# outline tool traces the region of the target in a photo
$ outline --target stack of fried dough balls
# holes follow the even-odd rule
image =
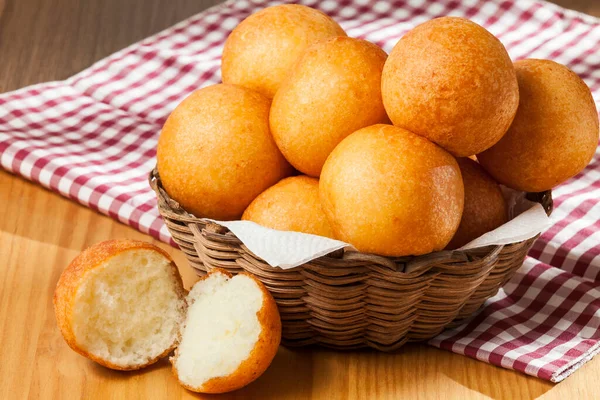
[[[308,233],[345,241],[360,251],[393,257],[425,254],[445,249],[457,249],[508,221],[508,210],[500,184],[515,190],[537,192],[548,190],[579,173],[591,160],[598,142],[598,114],[588,86],[566,67],[548,60],[524,60],[513,63],[502,43],[486,29],[467,19],[446,16],[426,22],[402,36],[388,56],[377,44],[348,36],[338,24],[322,12],[300,5],[277,5],[258,12],[237,25],[225,43],[222,60],[223,83],[197,90],[180,104],[166,122],[158,144],[158,170],[164,187],[171,197],[196,216],[223,220],[244,219],[273,229]]]

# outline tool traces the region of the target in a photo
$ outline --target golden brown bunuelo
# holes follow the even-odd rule
[[[463,209],[464,191],[459,167],[454,157],[440,147],[420,136],[398,127],[379,124],[359,130],[342,141],[327,159],[320,179],[320,194],[323,208],[337,238],[353,245],[360,251],[388,256],[420,255],[444,249],[458,228]]]
[[[243,21],[234,29],[225,42],[222,58],[222,77],[224,83],[238,84],[258,91],[272,99],[281,84],[293,68],[299,57],[303,54],[307,47],[321,40],[336,36],[345,36],[343,29],[332,19],[320,11],[305,6],[292,4],[286,4],[266,8],[250,16]]]
[[[447,247],[449,249],[456,249],[488,232],[493,230],[507,222],[508,218],[506,203],[499,185],[488,175],[478,163],[468,158],[459,158],[457,161],[460,168],[464,186],[465,194],[464,208],[460,224],[456,233]]]
[[[507,133],[497,144],[477,156],[480,163],[498,182],[520,191],[539,192],[551,189],[582,171],[588,164],[596,151],[599,135],[599,124],[597,110],[589,88],[576,74],[561,64],[548,60],[527,59],[515,62],[519,86],[520,96],[519,107],[515,118]]]
[[[334,238],[333,233],[330,225],[322,209],[319,197],[319,183],[318,179],[305,176],[294,176],[282,180],[262,193],[251,203],[242,216],[242,220],[248,220],[269,228],[285,231],[294,231]]]
[[[289,162],[300,171],[311,176],[318,177],[327,157],[339,142],[354,131],[367,126],[387,120],[381,97],[381,73],[386,57],[386,53],[376,45],[363,40],[344,37],[336,37],[316,44],[310,47],[299,61],[290,77],[283,83],[273,100],[270,118],[271,131],[278,146]]]
[[[175,200],[196,216],[224,220],[239,219],[246,208],[261,192],[292,173],[292,169],[277,147],[270,133],[268,121],[270,103],[268,99],[257,92],[236,85],[218,84],[195,91],[179,104],[166,121],[160,136],[157,151],[157,165],[164,187]]]
[[[382,79],[382,94],[386,110],[392,122],[398,126],[425,137],[441,146],[454,155],[460,157],[473,155],[490,147],[498,141],[507,130],[515,115],[518,104],[518,88],[514,69],[509,56],[501,42],[484,28],[468,20],[455,17],[443,17],[423,23],[404,35],[392,50],[385,64]]]

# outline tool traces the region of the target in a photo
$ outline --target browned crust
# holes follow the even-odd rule
[[[304,52],[307,46],[334,36],[346,36],[346,34],[336,21],[324,13],[313,8],[297,4],[282,4],[265,8],[251,15],[239,24],[231,33],[226,40],[223,48],[221,68],[223,82],[240,85],[258,91],[267,97],[272,98],[293,68],[294,63]]]
[[[500,140],[509,127],[515,116],[519,102],[519,91],[515,71],[508,53],[501,42],[483,27],[467,19],[455,17],[440,17],[420,24],[401,38],[391,51],[383,69],[382,80],[382,98],[388,115],[395,125],[425,137],[439,145],[455,156],[463,157],[478,153],[489,148]]]
[[[542,192],[553,188],[581,172],[592,160],[598,145],[599,123],[597,109],[590,89],[582,79],[567,67],[551,60],[525,59],[514,62],[520,93],[519,105],[514,121],[502,139],[490,148],[477,155],[479,163],[495,180],[504,185],[520,191],[531,192]]]
[[[293,170],[278,148],[270,132],[269,123],[270,100],[259,93],[243,87],[229,84],[216,84],[197,90],[188,96],[171,112],[162,129],[157,146],[157,168],[160,173],[162,185],[171,198],[175,200],[187,211],[195,216],[223,220],[238,220],[247,206],[264,190],[291,174]]]
[[[83,251],[65,268],[58,281],[54,294],[53,301],[57,324],[67,344],[76,352],[106,367],[117,370],[135,370],[151,365],[171,352],[178,345],[177,341],[157,357],[143,364],[117,365],[91,354],[79,346],[73,331],[72,321],[75,297],[78,289],[83,282],[87,273],[109,259],[125,251],[136,249],[146,249],[158,252],[170,261],[174,274],[179,284],[180,298],[185,298],[185,291],[177,267],[168,253],[156,246],[145,242],[127,239],[105,241],[95,244]]]
[[[263,374],[271,363],[277,352],[281,338],[281,321],[275,300],[262,283],[254,275],[244,272],[240,273],[249,277],[255,281],[260,289],[263,293],[263,304],[261,308],[257,313],[258,319],[262,327],[262,331],[256,344],[247,359],[243,361],[235,372],[227,376],[214,378],[207,381],[200,387],[193,387],[184,383],[179,380],[178,372],[175,366],[175,361],[178,355],[177,349],[175,355],[171,360],[173,367],[173,372],[182,386],[191,391],[202,393],[210,393],[215,394],[229,392],[242,388],[255,380]],[[213,268],[210,273],[200,280],[206,279],[210,274],[217,273],[221,273],[227,275],[230,279],[233,275],[227,271],[217,268]]]
[[[508,221],[507,206],[498,183],[476,162],[469,158],[458,158],[457,161],[460,168],[464,186],[464,209],[459,227],[446,249],[457,249],[484,234],[495,229]]]
[[[285,178],[263,192],[251,202],[244,212],[241,219],[251,221],[268,228],[285,231],[294,231],[334,238],[333,231],[322,208],[319,196],[319,179],[304,175]]]

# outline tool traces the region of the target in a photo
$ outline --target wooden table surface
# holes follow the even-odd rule
[[[112,398],[118,399],[209,398],[186,391],[177,384],[166,360],[139,372],[117,372],[100,367],[71,351],[62,339],[55,322],[52,306],[52,294],[61,271],[82,249],[94,243],[113,238],[133,238],[151,241],[149,237],[4,171],[0,171],[0,337],[2,360],[0,367],[0,399],[41,398],[45,399]],[[299,399],[413,399],[417,398],[464,399],[492,398],[497,399],[591,399],[600,397],[600,358],[592,361],[564,382],[557,385],[423,345],[408,345],[395,354],[383,354],[370,351],[337,352],[320,349],[296,350],[281,348],[270,369],[258,380],[246,388],[220,398]],[[217,1],[181,0],[0,0],[0,92],[12,90],[34,83],[65,78],[85,68],[95,61],[204,9]],[[600,16],[600,0],[556,0],[559,4]],[[157,243],[174,256],[189,288],[195,278],[180,252],[166,245]]]

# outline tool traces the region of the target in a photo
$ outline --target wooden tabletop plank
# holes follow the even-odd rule
[[[132,238],[151,241],[165,249],[175,258],[188,288],[196,279],[182,253],[128,227],[8,173],[0,171],[0,340],[3,358],[0,364],[0,399],[40,398],[45,399],[129,399],[142,398],[153,399],[214,398],[218,396],[199,396],[182,389],[171,374],[169,363],[165,360],[150,368],[136,372],[117,372],[98,366],[70,350],[58,332],[52,307],[52,293],[62,269],[84,248],[99,241],[116,238]],[[557,385],[420,344],[411,344],[392,355],[369,351],[337,352],[320,348],[300,349],[281,348],[271,367],[258,381],[237,392],[219,397],[225,399],[259,398],[264,399],[400,399],[470,399],[597,398],[600,391],[600,360],[594,360],[564,382]],[[217,1],[177,0],[89,0],[0,0],[0,92],[43,81],[63,79],[127,45],[150,35],[202,10]],[[600,2],[559,0],[562,4],[600,15]]]

